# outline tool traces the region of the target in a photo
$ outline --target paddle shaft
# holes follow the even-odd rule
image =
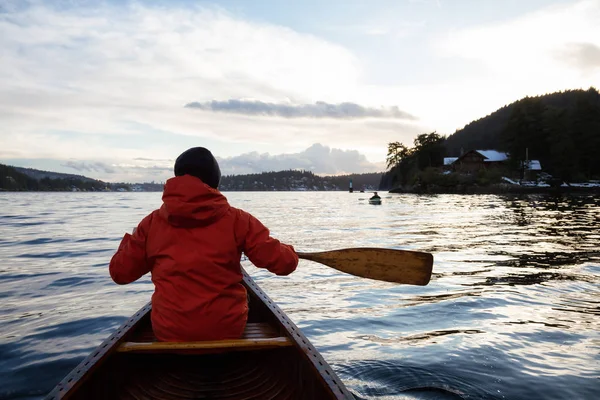
[[[348,248],[336,250],[319,252],[297,252],[299,258],[316,262],[326,265],[342,272],[365,278],[411,285],[427,285],[430,281],[433,265],[433,256],[429,253],[404,250],[373,248]]]

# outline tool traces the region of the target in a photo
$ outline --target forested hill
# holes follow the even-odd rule
[[[573,90],[534,97],[527,97],[504,107],[485,117],[471,123],[447,138],[445,142],[446,157],[459,156],[462,148],[465,152],[472,149],[494,149],[510,153],[512,162],[516,164],[526,158],[540,160],[544,170],[565,180],[569,180],[577,177],[582,179],[600,176],[600,94],[594,87],[587,90]]]
[[[18,172],[26,175],[36,180],[41,180],[45,178],[54,179],[61,179],[65,180],[68,179],[77,180],[85,182],[100,182],[100,181],[80,175],[63,173],[54,172],[30,168],[18,167],[14,166],[13,168]]]
[[[448,137],[445,143],[446,153],[448,157],[460,155],[461,148],[466,151],[472,149],[490,149],[507,150],[502,138],[512,114],[518,110],[525,111],[534,105],[539,107],[537,111],[551,110],[565,112],[574,118],[578,113],[587,118],[593,117],[594,112],[597,116],[600,110],[599,93],[594,87],[587,90],[572,90],[533,97],[526,97],[501,108],[487,116],[472,122]],[[543,115],[538,115],[539,119],[543,119]]]
[[[93,191],[100,191],[109,190],[107,183],[97,180],[78,175],[57,173],[26,168],[14,167],[6,165],[0,164],[0,190],[11,191],[70,191],[74,190]]]
[[[358,191],[364,188],[366,190],[377,190],[383,173],[354,174],[335,176],[319,176],[309,171],[288,170],[276,172],[265,172],[256,174],[223,176],[219,188],[222,191],[292,191],[296,190],[321,191],[348,190],[350,179],[352,180],[354,190]]]

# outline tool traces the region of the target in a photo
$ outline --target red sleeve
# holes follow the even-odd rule
[[[117,251],[110,261],[109,270],[111,277],[116,284],[127,284],[135,281],[150,271],[146,256],[146,239],[152,217],[152,213],[142,220],[135,231],[132,235],[126,233],[123,238]]]
[[[271,237],[269,231],[258,219],[247,213],[241,211],[242,217],[247,224],[242,247],[243,252],[247,255],[249,259],[256,267],[269,269],[267,270],[278,275],[287,275],[295,271],[298,264],[298,257],[293,246],[281,243],[280,241]]]

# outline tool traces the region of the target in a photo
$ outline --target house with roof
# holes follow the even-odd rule
[[[539,175],[542,171],[542,169],[541,164],[539,160],[530,160],[524,163],[524,179],[527,180],[538,180],[539,176]]]
[[[501,168],[505,166],[509,158],[508,154],[494,150],[471,150],[464,153],[459,157],[450,157],[444,158],[444,168],[450,170],[462,173],[472,173],[484,169]],[[526,175],[535,175],[541,171],[541,165],[539,160],[529,160],[525,166],[525,171],[530,173]]]
[[[508,155],[505,153],[492,150],[470,150],[457,157],[444,158],[444,166],[457,172],[468,173],[476,172],[482,169],[487,169],[501,167],[508,159]]]

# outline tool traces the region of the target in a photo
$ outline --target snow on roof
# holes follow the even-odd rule
[[[487,158],[483,161],[486,162],[495,162],[504,161],[508,159],[508,157],[506,153],[493,150],[477,150],[475,151]]]
[[[541,165],[539,160],[529,160],[527,168],[530,170],[540,171],[542,170]]]
[[[451,165],[452,163],[458,159],[458,157],[445,157],[444,160],[444,165]]]

